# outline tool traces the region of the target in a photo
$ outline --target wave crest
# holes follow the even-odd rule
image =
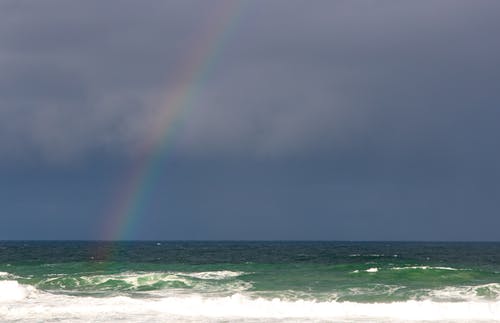
[[[459,269],[450,267],[430,266],[406,266],[404,267],[392,267],[389,269],[394,270],[443,270],[452,271],[465,270],[463,269]]]
[[[77,276],[63,275],[59,275],[41,280],[35,285],[45,290],[55,290],[88,292],[111,291],[149,291],[171,289],[180,289],[211,292],[220,291],[236,292],[245,290],[251,287],[251,283],[236,279],[239,276],[244,274],[243,272],[227,271],[209,271],[205,272],[127,272],[115,274]]]

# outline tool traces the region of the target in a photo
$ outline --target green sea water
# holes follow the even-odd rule
[[[316,318],[323,319],[369,320],[373,311],[381,306],[397,306],[394,304],[432,304],[430,311],[445,305],[488,306],[490,313],[468,318],[472,320],[497,319],[500,314],[500,243],[342,242],[171,242],[159,241],[137,242],[48,242],[21,241],[17,242],[0,242],[0,296],[0,317],[9,320],[29,320],[32,300],[53,310],[57,300],[70,306],[74,301],[86,300],[99,306],[119,299],[154,304],[167,301],[201,300],[205,302],[234,302],[236,296],[243,311],[259,302],[269,307],[258,318],[287,318],[286,308],[294,313],[291,317],[302,320],[313,319],[318,312],[327,314]],[[195,315],[173,312],[177,317],[203,318],[214,317],[204,312]],[[354,304],[365,314],[347,313],[345,306]],[[303,317],[297,308],[306,304],[322,307],[308,312],[311,307],[303,308]],[[12,306],[27,310],[16,316]],[[278,315],[272,310],[283,307],[285,312]],[[121,319],[132,318],[126,313],[118,313]],[[162,321],[168,317],[161,315],[152,319]],[[48,319],[60,320],[65,318],[56,315]],[[343,316],[335,316],[339,310],[344,309]],[[402,318],[388,315],[387,320]],[[16,293],[21,293],[21,297],[8,297]],[[422,313],[415,313],[418,320]]]

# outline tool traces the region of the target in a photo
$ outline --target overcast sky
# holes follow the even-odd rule
[[[169,98],[180,87],[192,89],[189,107],[180,107],[166,146],[154,149],[166,152],[153,173],[155,179],[140,208],[135,211],[134,224],[120,239],[263,239],[362,240],[498,240],[500,223],[500,40],[500,1],[333,1],[258,0],[241,2],[190,0],[168,1],[0,1],[0,239],[102,239],[102,228],[122,187],[128,182],[146,144],[151,141]],[[196,49],[205,57],[204,69],[186,81],[182,73]],[[215,38],[206,37],[213,25],[227,18],[227,24]]]

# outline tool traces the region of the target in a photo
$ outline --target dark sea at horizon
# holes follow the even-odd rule
[[[305,322],[354,322],[449,321],[480,322],[500,321],[500,242],[410,242],[244,241],[127,241],[115,242],[93,241],[0,241],[0,322],[234,322]]]

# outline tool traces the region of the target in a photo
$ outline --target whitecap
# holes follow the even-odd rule
[[[500,301],[500,283],[490,283],[486,284],[471,286],[451,286],[436,290],[432,290],[428,291],[428,294],[431,299],[439,301],[483,301],[486,299],[492,299]]]
[[[157,283],[162,282],[178,282],[183,284],[186,286],[191,286],[191,281],[174,273],[154,272],[146,273],[127,272],[119,274],[105,275],[83,276],[79,278],[89,285],[97,285],[104,284],[110,281],[121,281],[129,285],[134,288],[145,286],[150,286]]]
[[[0,281],[0,302],[17,301],[23,300],[31,294],[35,289],[31,286],[27,286],[19,284],[16,280],[6,280],[4,281]]]
[[[469,301],[465,302],[437,302],[429,300],[386,303],[367,303],[303,300],[289,301],[278,298],[269,299],[252,297],[240,293],[225,297],[215,296],[210,297],[193,294],[164,297],[159,299],[119,297],[80,297],[40,293],[34,302],[19,302],[14,306],[0,305],[0,318],[9,321],[74,321],[116,321],[123,320],[131,322],[157,321],[191,321],[232,321],[255,320],[264,321],[277,320],[316,321],[320,320],[339,321],[420,321],[424,320],[435,321],[497,321],[500,317],[500,302]]]
[[[410,270],[414,269],[431,270],[444,270],[455,271],[460,270],[455,268],[449,267],[442,267],[436,266],[438,267],[430,266],[407,266],[405,267],[393,267],[389,269],[394,270]]]
[[[182,273],[177,273],[180,275],[196,278],[200,279],[213,280],[220,280],[224,279],[237,277],[242,275],[246,273],[242,272],[239,272],[223,270],[224,271],[208,271],[204,272]]]

